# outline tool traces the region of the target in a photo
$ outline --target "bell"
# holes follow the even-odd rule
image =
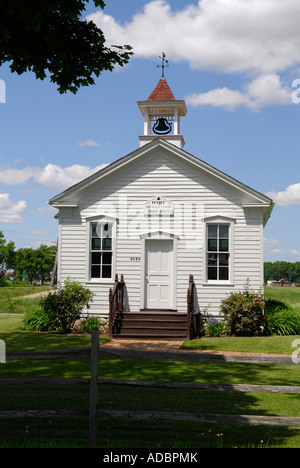
[[[153,132],[157,134],[166,134],[170,132],[172,128],[172,124],[167,121],[164,117],[162,117],[157,119],[153,127]]]

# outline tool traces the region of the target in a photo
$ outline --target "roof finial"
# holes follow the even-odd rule
[[[164,78],[164,70],[165,66],[168,67],[169,67],[168,62],[169,61],[165,59],[165,54],[163,51],[162,56],[162,57],[160,56],[158,57],[162,59],[162,65],[157,65],[157,68],[162,68],[162,78]],[[166,66],[165,64],[166,62]]]

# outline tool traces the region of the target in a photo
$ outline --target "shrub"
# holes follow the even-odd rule
[[[80,329],[82,333],[91,333],[92,330],[95,330],[100,329],[101,324],[99,319],[100,318],[91,316],[89,317],[84,318],[81,324]]]
[[[89,308],[89,303],[92,299],[94,295],[89,289],[84,288],[80,282],[72,281],[68,278],[64,283],[64,287],[59,289],[57,292],[51,293],[40,299],[40,304],[43,308],[45,312],[49,313],[50,320],[54,320],[56,328],[65,333],[69,333],[73,328],[76,321],[80,318],[83,308],[85,307]]]
[[[266,302],[265,312],[266,318],[266,334],[273,335],[296,335],[300,334],[300,316],[297,314],[283,302],[273,299],[268,299]]]
[[[105,319],[92,316],[87,316],[89,317],[84,318],[81,323],[80,330],[83,333],[91,333],[91,331],[95,329],[99,329],[101,334],[104,331],[107,326],[107,320]]]
[[[280,310],[288,310],[288,306],[283,302],[275,299],[270,298],[265,301],[265,312],[267,315]]]
[[[36,306],[30,310],[25,313],[22,322],[22,329],[29,331],[55,331],[55,320],[40,306]]]
[[[225,299],[221,303],[220,313],[224,315],[228,330],[229,335],[242,336],[255,336],[263,334],[265,326],[265,320],[264,313],[265,301],[262,293],[260,291],[259,293],[251,290],[247,283],[244,291],[233,292]]]
[[[224,333],[225,325],[223,321],[220,321],[213,317],[210,317],[205,320],[204,329],[207,334],[212,337],[218,337],[222,335]]]
[[[268,334],[273,335],[300,335],[300,316],[295,313],[291,308],[287,310],[277,310],[271,314],[267,315],[267,323],[266,330]]]

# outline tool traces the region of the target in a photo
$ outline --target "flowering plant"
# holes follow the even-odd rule
[[[229,334],[237,336],[255,336],[263,334],[265,327],[265,315],[264,317],[265,300],[262,292],[256,292],[250,289],[249,284],[247,283],[244,291],[232,292],[226,299],[222,300],[220,311],[222,313],[227,324]]]
[[[222,335],[224,333],[225,329],[224,322],[217,319],[218,318],[212,317],[207,317],[209,318],[205,319],[204,326],[204,331],[211,337],[218,337]]]
[[[47,296],[40,298],[40,304],[48,314],[56,328],[60,329],[64,333],[69,333],[74,326],[75,322],[80,318],[82,310],[85,307],[89,308],[89,303],[92,299],[94,295],[89,289],[84,288],[80,282],[72,281],[68,278],[65,282],[63,287],[53,294],[49,293]]]

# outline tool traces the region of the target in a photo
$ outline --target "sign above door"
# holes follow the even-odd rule
[[[149,216],[150,215],[170,216],[174,214],[174,204],[162,197],[158,196],[154,198],[145,203],[144,208],[144,214]]]

